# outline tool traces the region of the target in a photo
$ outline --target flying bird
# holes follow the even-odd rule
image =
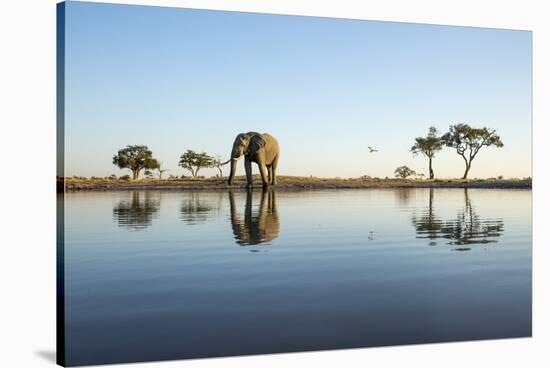
[[[378,150],[376,149],[371,148],[373,147],[368,146],[369,152],[370,153],[374,152],[378,152]]]
[[[368,239],[370,240],[374,240],[374,238],[375,232],[373,231],[369,231],[369,234]]]

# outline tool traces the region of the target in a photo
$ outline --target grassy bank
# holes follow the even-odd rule
[[[418,179],[398,179],[390,178],[386,179],[372,178],[365,179],[357,178],[344,179],[336,178],[328,178],[281,176],[276,188],[281,190],[304,189],[350,189],[373,188],[400,188],[404,187],[417,188],[427,188],[431,187],[442,188],[519,188],[531,189],[531,179],[471,179],[467,180],[449,179],[422,180]],[[155,179],[129,180],[96,178],[92,179],[84,178],[58,178],[57,184],[58,192],[62,192],[64,186],[67,191],[76,191],[135,190],[163,189],[182,190],[214,190],[234,188],[245,188],[246,182],[245,176],[235,178],[233,186],[228,186],[226,178],[205,178],[201,179],[183,178],[159,180]],[[261,187],[260,177],[254,177],[254,187]]]

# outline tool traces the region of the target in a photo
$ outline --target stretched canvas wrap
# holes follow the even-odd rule
[[[530,31],[112,4],[69,2],[57,4],[58,48],[58,259],[57,337],[59,364],[69,366],[509,338],[531,337],[532,274],[531,191],[531,35]]]

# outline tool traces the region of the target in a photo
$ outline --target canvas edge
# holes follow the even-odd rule
[[[65,2],[56,3],[56,117],[56,174],[58,178],[64,178],[65,164],[64,160],[65,148],[65,141],[64,137],[65,129],[65,118],[64,118],[65,106]],[[63,188],[56,187],[56,220],[57,224],[56,229],[56,364],[63,366],[66,364],[65,353],[65,287],[64,252],[64,188]],[[64,187],[64,182],[59,183],[56,179],[56,186],[60,186]]]

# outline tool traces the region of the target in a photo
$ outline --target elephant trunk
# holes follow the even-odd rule
[[[231,163],[229,179],[228,180],[228,184],[231,185],[236,171],[237,161],[239,159],[230,159]]]

